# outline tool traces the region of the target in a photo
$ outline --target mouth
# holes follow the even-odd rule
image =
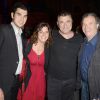
[[[86,31],[86,33],[90,33],[90,31]]]

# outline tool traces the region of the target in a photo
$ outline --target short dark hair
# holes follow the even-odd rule
[[[72,14],[70,12],[66,11],[62,11],[58,14],[57,19],[57,21],[59,17],[62,16],[70,16],[73,22]]]
[[[24,3],[20,2],[16,2],[13,6],[11,10],[11,12],[15,13],[18,7],[19,8],[20,8],[24,10],[28,11],[28,9],[25,5]]]

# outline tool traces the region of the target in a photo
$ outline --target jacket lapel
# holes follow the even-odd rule
[[[13,28],[11,25],[11,24],[8,26],[9,28],[8,32],[9,31],[10,42],[11,40],[12,45],[15,50],[17,54],[18,59],[19,59],[18,55],[18,51],[16,38]]]

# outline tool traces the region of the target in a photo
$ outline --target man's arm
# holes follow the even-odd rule
[[[3,44],[4,38],[4,33],[2,29],[2,27],[0,27],[0,51],[1,49]]]

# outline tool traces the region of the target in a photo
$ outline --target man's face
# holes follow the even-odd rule
[[[66,34],[71,31],[72,27],[72,20],[71,16],[67,15],[68,16],[62,16],[58,17],[58,19],[57,24],[59,28],[61,33],[64,34]]]
[[[98,25],[94,17],[92,16],[88,16],[84,18],[82,24],[82,29],[84,33],[88,39],[89,40],[91,40],[96,34],[98,29]]]
[[[22,28],[26,22],[27,20],[27,14],[28,14],[27,10],[24,10],[20,8],[17,8],[16,12],[15,13],[11,13],[12,20],[17,27]]]

